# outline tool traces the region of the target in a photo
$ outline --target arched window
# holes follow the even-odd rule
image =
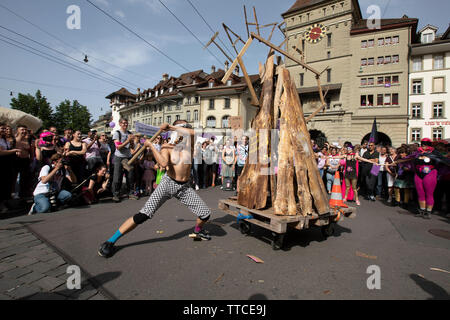
[[[228,128],[229,126],[229,116],[226,116],[222,117],[222,128]]]
[[[206,126],[210,128],[215,128],[216,126],[216,118],[213,116],[209,116],[207,119],[207,121]]]

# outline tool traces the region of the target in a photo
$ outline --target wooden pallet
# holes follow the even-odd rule
[[[275,215],[273,208],[270,208],[262,210],[250,209],[238,204],[236,199],[233,197],[226,200],[219,200],[218,208],[236,217],[241,213],[244,215],[252,215],[254,219],[243,219],[243,220],[282,235],[287,232],[288,227],[297,229],[299,230],[306,229],[312,226],[325,226],[337,220],[338,212],[334,211],[320,215],[312,215],[304,216],[300,215],[290,216],[283,216]],[[348,207],[350,208],[341,209],[345,217],[354,218],[356,215],[356,208]]]

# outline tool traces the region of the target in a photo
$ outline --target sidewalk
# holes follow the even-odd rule
[[[30,232],[24,224],[15,223],[1,226],[0,227],[0,300],[14,300],[19,299],[42,300],[107,300],[90,282],[85,279],[81,278],[81,289],[68,290],[66,283],[68,278],[71,274],[66,273],[67,268],[70,264],[47,245]]]

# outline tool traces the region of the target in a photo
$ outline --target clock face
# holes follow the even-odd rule
[[[327,27],[326,27],[321,24],[313,24],[315,25],[309,27],[306,31],[305,35],[305,39],[312,43],[316,43],[318,42],[326,35],[327,31]]]

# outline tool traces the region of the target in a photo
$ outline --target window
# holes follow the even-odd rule
[[[302,50],[304,53],[305,49],[305,41],[303,38],[302,43]]]
[[[379,85],[383,85],[384,83],[384,77],[378,77],[377,80],[377,84]]]
[[[392,39],[392,44],[395,45],[399,44],[399,36],[394,36]]]
[[[383,104],[383,94],[377,94],[377,104],[378,106],[382,106]]]
[[[394,84],[398,84],[399,82],[399,76],[393,76],[392,79],[392,83]]]
[[[413,80],[412,87],[412,93],[415,94],[421,94],[422,92],[422,80]]]
[[[159,123],[157,124],[161,125],[162,123],[162,117],[159,117]]]
[[[443,103],[441,102],[437,102],[439,103],[433,103],[433,118],[442,118],[443,116]]]
[[[176,115],[176,120],[180,120],[180,115]]]
[[[332,45],[332,39],[331,35],[332,36],[331,34],[327,34],[327,47],[331,47]]]
[[[171,116],[167,116],[166,120],[167,118],[167,123],[169,123],[170,125],[171,121]]]
[[[384,63],[384,57],[378,57],[377,65],[378,64],[379,65],[383,65]]]
[[[361,106],[366,106],[367,104],[367,97],[364,95],[362,95],[361,98]]]
[[[187,100],[186,104],[187,103],[189,106],[191,103],[191,97],[189,97],[191,96],[187,97],[186,101]]]
[[[331,53],[329,50],[327,53],[327,59],[330,59],[331,57]]]
[[[229,116],[224,116],[222,119],[222,128],[228,128],[229,126]]]
[[[423,34],[423,43],[431,43],[433,40],[433,33],[425,33],[427,34]]]
[[[194,110],[194,121],[198,121],[199,120],[198,111],[199,110]]]
[[[421,139],[421,129],[417,128],[413,128],[412,130],[411,128],[411,140],[414,141],[420,141]]]
[[[323,13],[325,17],[326,15],[326,8],[323,8]]]
[[[413,71],[421,71],[422,69],[422,58],[420,57],[414,57],[413,60]]]
[[[385,87],[390,87],[391,83],[391,78],[390,76],[386,76],[384,80],[385,84]]]
[[[213,110],[214,108],[214,99],[210,99],[209,102],[209,110]]]
[[[216,126],[216,118],[213,116],[209,116],[207,119],[207,121],[206,126],[210,128],[215,128]]]
[[[399,94],[397,93],[393,93],[392,96],[392,105],[399,105]]]
[[[188,111],[186,113],[186,119],[189,123],[191,120],[191,113],[192,112]]]
[[[433,128],[433,139],[434,141],[438,140],[442,140],[443,136],[443,128]]]
[[[173,91],[173,87],[170,87],[169,90],[169,92],[172,92]]]
[[[384,64],[388,64],[391,63],[391,56],[385,56],[384,63]]]
[[[374,58],[368,58],[368,65],[374,65]]]
[[[367,84],[367,78],[361,78],[361,86],[366,86]]]
[[[384,97],[384,105],[391,105],[391,95],[389,94],[385,94]]]
[[[391,37],[386,37],[385,40],[385,45],[390,45],[391,43]]]
[[[361,58],[361,66],[366,66],[367,64],[367,59],[363,58],[362,60]]]
[[[438,55],[434,56],[434,69],[443,69],[444,67],[444,63],[443,56],[441,55]]]
[[[225,102],[224,107],[226,109],[230,109],[231,107],[231,102],[230,98],[225,98]]]
[[[304,73],[301,73],[300,76],[300,86],[303,86],[304,84]]]
[[[392,58],[392,62],[395,63],[399,63],[399,55],[394,55]]]
[[[378,46],[384,46],[384,38],[379,38],[378,41]]]
[[[365,40],[361,41],[361,48],[367,48],[367,42],[368,41]]]
[[[367,84],[370,85],[374,85],[374,78],[368,78]]]
[[[179,99],[177,102],[176,108],[177,110],[181,110],[181,102]]]
[[[167,111],[172,111],[172,107],[169,103],[167,106]]]
[[[435,77],[437,78],[433,78],[433,93],[440,93],[445,91],[444,88],[444,77]]]
[[[195,104],[198,104],[200,100],[200,97],[199,96],[195,96],[194,98]]]
[[[331,69],[327,69],[327,82],[331,82]]]
[[[372,95],[368,95],[367,100],[367,105],[369,106],[373,106],[374,104],[374,96]]]
[[[232,80],[227,80],[227,86],[231,86],[232,84]]]
[[[369,48],[373,48],[374,46],[374,39],[370,39],[369,41],[368,39],[367,46]]]
[[[411,108],[411,114],[412,118],[419,119],[417,118],[421,118],[421,104],[413,104]]]
[[[211,80],[208,85],[209,85],[209,88],[213,88],[214,84],[213,80],[212,82]]]
[[[164,92],[164,89],[162,89],[160,90],[161,96]]]

